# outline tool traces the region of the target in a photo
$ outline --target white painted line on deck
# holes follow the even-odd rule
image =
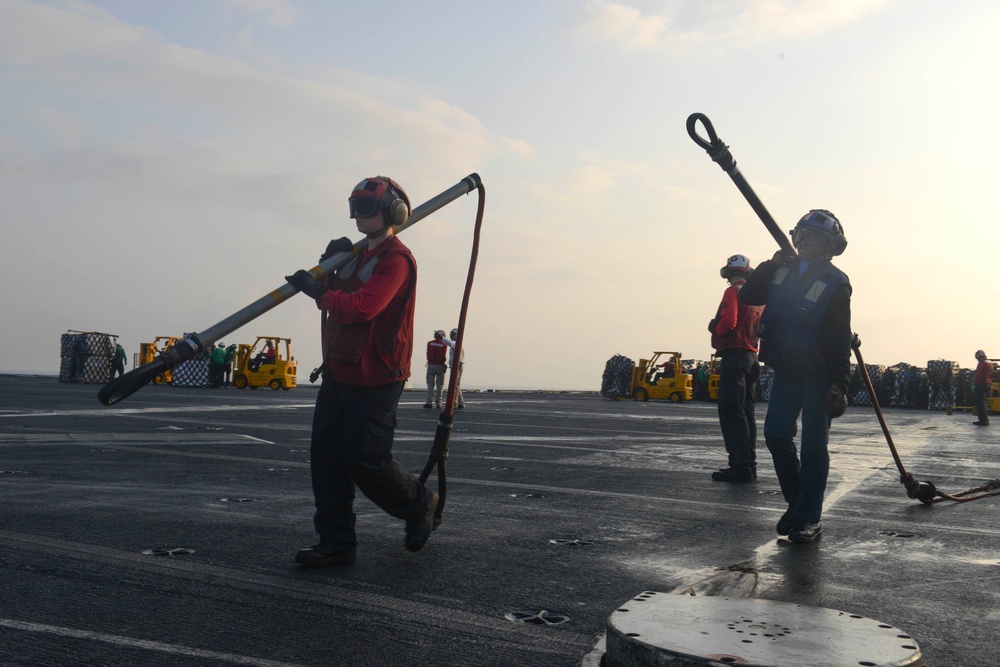
[[[21,631],[47,634],[76,639],[83,639],[106,643],[124,647],[155,651],[180,656],[211,659],[254,667],[301,667],[296,664],[200,649],[190,647],[97,632],[0,618],[0,626]]]

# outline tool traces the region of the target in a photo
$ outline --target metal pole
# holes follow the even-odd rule
[[[98,393],[98,398],[103,405],[112,405],[131,395],[158,375],[207,350],[218,340],[247,324],[298,293],[299,289],[286,282],[276,289],[216,324],[201,332],[189,335],[148,363],[129,372],[105,385]],[[481,180],[478,174],[472,173],[455,185],[415,208],[404,223],[394,228],[395,233],[401,232],[460,197],[480,187]],[[347,264],[353,255],[353,251],[336,253],[309,271],[321,281],[329,274]],[[355,249],[365,241],[355,243]]]
[[[760,219],[781,248],[794,254],[794,250],[788,237],[780,228],[739,170],[728,146],[719,139],[710,120],[703,113],[694,113],[687,118],[687,130],[689,135],[731,178]],[[700,136],[697,131],[696,125],[698,121],[702,122],[708,134],[707,140]]]

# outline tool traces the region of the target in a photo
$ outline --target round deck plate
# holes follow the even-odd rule
[[[701,597],[645,591],[615,611],[608,620],[607,661],[614,667],[636,667],[668,664],[679,667],[698,665],[754,665],[764,667],[920,667],[922,660],[917,644],[907,633],[879,621],[841,611],[776,601],[741,598]]]

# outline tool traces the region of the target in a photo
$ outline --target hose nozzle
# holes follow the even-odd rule
[[[933,499],[939,494],[935,486],[932,482],[920,482],[909,473],[902,481],[906,489],[908,497],[919,500],[922,503],[928,505],[933,503]]]

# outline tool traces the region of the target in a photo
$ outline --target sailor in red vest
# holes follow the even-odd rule
[[[728,467],[712,473],[712,480],[728,482],[753,482],[756,478],[756,433],[755,407],[760,369],[758,359],[757,326],[764,308],[740,303],[739,293],[752,271],[749,259],[743,255],[737,254],[729,257],[720,274],[729,284],[724,293],[715,318],[710,323],[711,343],[721,361],[719,368],[718,409],[721,430],[728,458]]]
[[[348,199],[350,216],[367,239],[356,249],[347,237],[331,241],[322,260],[339,252],[354,252],[353,258],[322,285],[308,271],[300,270],[286,280],[313,299],[323,314],[323,381],[318,393],[313,420],[311,446],[311,472],[315,506],[314,523],[320,543],[298,552],[295,561],[313,567],[356,562],[355,514],[353,508],[355,485],[386,513],[406,521],[405,548],[418,552],[429,539],[438,498],[391,455],[398,402],[410,371],[413,343],[413,324],[417,270],[411,251],[397,239],[394,228],[407,220],[411,204],[402,188],[389,178],[378,176],[360,181]]]
[[[441,408],[441,399],[443,390],[447,359],[448,346],[445,341],[445,334],[443,330],[436,330],[434,334],[434,338],[427,343],[427,372],[426,376],[427,392],[424,408],[432,408],[432,398],[436,408]]]

